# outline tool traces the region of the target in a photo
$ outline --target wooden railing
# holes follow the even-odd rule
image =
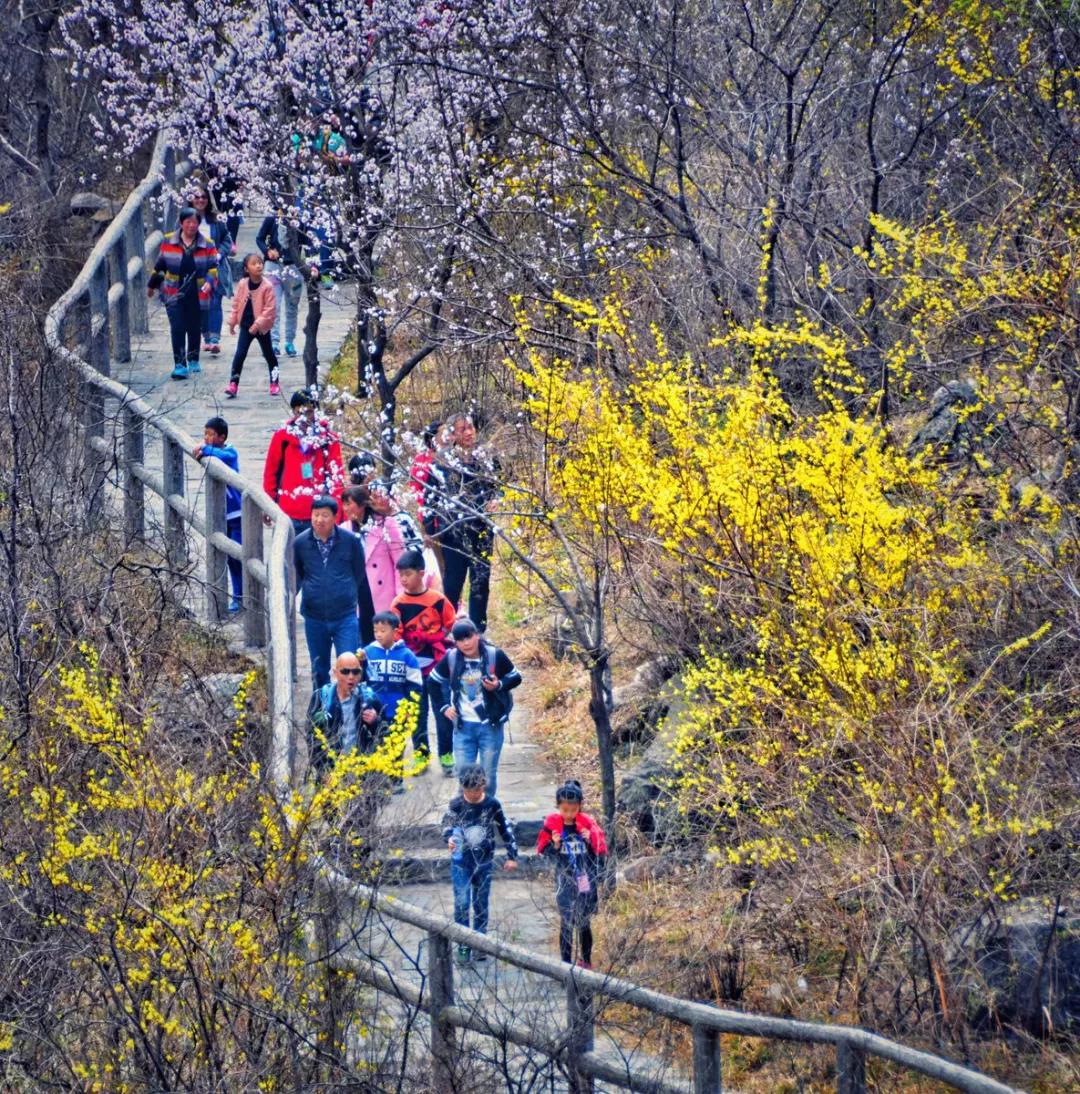
[[[171,565],[182,571],[187,565],[187,527],[205,540],[206,615],[220,620],[227,604],[227,557],[242,559],[245,575],[243,624],[246,644],[266,651],[271,715],[270,776],[279,795],[288,794],[301,773],[294,770],[298,724],[294,711],[295,629],[292,523],[264,491],[214,459],[202,460],[206,472],[205,509],[201,516],[185,497],[184,458],[190,458],[194,441],[125,386],[110,378],[111,362],[130,361],[132,337],[149,332],[145,272],[175,214],[168,187],[177,177],[176,152],[159,137],[149,171],[96,244],[76,281],[48,313],[45,331],[50,348],[72,367],[82,386],[83,441],[101,484],[114,448],[106,438],[105,398],[118,401],[121,444],[118,462],[125,531],[132,539],[146,538],[146,486],[165,502],[164,548]],[[682,1000],[609,975],[570,966],[552,958],[474,932],[412,905],[353,882],[324,862],[318,872],[319,885],[332,900],[372,909],[390,920],[418,927],[427,933],[428,963],[426,986],[417,987],[392,976],[372,962],[327,941],[325,959],[430,1016],[433,1083],[439,1093],[452,1090],[462,1051],[454,1030],[467,1030],[541,1052],[562,1065],[575,1094],[591,1090],[595,1078],[628,1090],[666,1094],[686,1088],[629,1063],[620,1066],[594,1050],[597,999],[633,1006],[692,1029],[694,1094],[719,1094],[722,1088],[721,1036],[736,1035],[833,1046],[836,1057],[836,1084],[839,1094],[865,1094],[867,1061],[875,1057],[971,1094],[1020,1094],[1016,1090],[978,1072],[858,1028],[753,1015]],[[560,984],[566,991],[566,1025],[557,1035],[527,1020],[498,1021],[456,1003],[451,947],[455,942]],[[241,548],[225,535],[225,490],[235,486],[243,497]],[[160,433],[163,452],[161,477],[145,465],[146,429]],[[264,526],[270,527],[269,543],[264,545]]]
[[[122,493],[125,534],[131,540],[146,539],[145,489],[149,487],[164,503],[163,539],[166,558],[177,571],[188,568],[188,527],[205,541],[206,619],[217,622],[226,615],[228,603],[228,558],[240,559],[244,569],[244,639],[249,648],[265,650],[272,726],[269,774],[283,793],[294,779],[295,582],[292,563],[293,523],[263,490],[212,457],[201,460],[206,475],[202,515],[186,498],[185,459],[191,459],[195,441],[126,386],[110,378],[112,364],[131,361],[132,338],[150,332],[146,279],[163,237],[163,227],[174,224],[176,211],[170,190],[188,165],[177,163],[175,149],[161,136],[156,143],[149,171],[98,241],[75,281],[47,314],[45,332],[50,349],[73,368],[80,386],[82,438],[96,487],[100,488],[114,454]],[[231,485],[242,495],[242,547],[226,535],[226,491]],[[145,464],[147,429],[159,434],[163,450],[161,476]],[[106,398],[117,400],[113,438],[106,439]]]

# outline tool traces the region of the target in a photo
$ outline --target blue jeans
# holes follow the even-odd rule
[[[291,344],[295,342],[297,328],[298,310],[303,280],[300,275],[283,280],[280,275],[274,287],[276,308],[275,324],[270,333],[275,350],[280,346],[279,332],[283,329],[285,343]]]
[[[453,749],[455,765],[459,770],[465,764],[479,763],[483,766],[487,780],[486,791],[490,797],[496,797],[497,779],[497,768],[504,737],[503,727],[494,728],[489,723],[455,722],[453,728]]]
[[[336,656],[346,652],[356,652],[359,647],[359,628],[358,617],[354,611],[336,620],[327,621],[304,617],[304,627],[312,668],[314,687],[318,689],[330,682],[330,657],[332,644]]]
[[[219,343],[223,324],[223,315],[222,294],[219,289],[211,295],[208,308],[201,313],[201,330],[205,340],[211,344]]]
[[[454,918],[456,923],[482,933],[487,932],[489,900],[494,860],[478,864],[471,852],[465,851],[462,862],[451,862],[451,874],[454,897]],[[472,921],[470,925],[470,903],[472,912]]]

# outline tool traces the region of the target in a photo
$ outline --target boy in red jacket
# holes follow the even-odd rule
[[[591,970],[592,943],[591,918],[597,910],[599,885],[605,877],[607,848],[603,830],[595,819],[581,811],[583,792],[579,781],[569,780],[556,790],[557,812],[548,815],[538,836],[536,852],[556,859],[556,899],[560,914],[560,955],[563,962],[572,962],[575,931],[579,945],[578,965]]]
[[[326,419],[319,418],[315,399],[304,390],[293,392],[290,402],[293,415],[271,438],[264,467],[263,488],[291,519],[298,534],[309,529],[313,501],[317,496],[328,495],[336,500],[340,515],[344,473],[339,440]]]

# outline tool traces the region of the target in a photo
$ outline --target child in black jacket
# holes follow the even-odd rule
[[[452,856],[451,872],[454,894],[454,919],[460,925],[469,927],[470,903],[472,911],[472,929],[486,934],[491,881],[494,864],[495,834],[497,829],[506,847],[508,857],[503,867],[509,871],[517,867],[518,852],[513,829],[497,799],[486,796],[486,775],[480,764],[466,764],[459,769],[460,795],[451,800],[443,820],[443,835]],[[472,955],[468,945],[458,944],[456,957],[460,963],[468,962]],[[486,960],[486,954],[477,952],[476,961]]]

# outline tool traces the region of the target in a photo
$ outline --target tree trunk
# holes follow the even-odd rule
[[[607,695],[605,683],[609,656],[607,652],[600,652],[591,657],[589,672],[590,688],[589,711],[594,723],[601,777],[603,810],[605,830],[610,831],[614,821],[616,792],[613,747],[609,709],[606,699]]]
[[[303,359],[305,374],[305,386],[310,390],[318,386],[318,330],[321,318],[321,297],[318,279],[308,276],[306,283],[308,309],[304,327],[305,345],[304,343]]]

